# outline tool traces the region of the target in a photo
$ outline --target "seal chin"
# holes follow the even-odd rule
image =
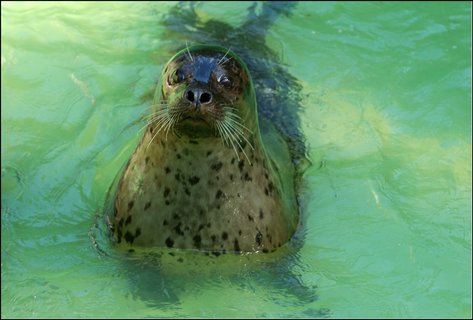
[[[183,117],[177,125],[176,128],[178,132],[183,134],[191,138],[203,138],[207,137],[214,136],[214,127],[211,121],[202,116],[186,116],[188,117]]]

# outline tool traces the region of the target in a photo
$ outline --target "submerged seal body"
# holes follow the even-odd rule
[[[268,157],[260,134],[254,88],[247,67],[234,53],[222,47],[214,46],[194,46],[180,51],[167,63],[156,91],[146,130],[128,163],[119,182],[114,204],[114,214],[111,224],[115,240],[119,245],[130,246],[186,248],[213,251],[233,251],[237,252],[272,251],[289,240],[295,231],[298,221],[298,211],[295,199],[285,199],[281,179],[281,173]]]

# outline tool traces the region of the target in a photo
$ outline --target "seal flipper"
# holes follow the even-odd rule
[[[296,5],[298,1],[266,1],[264,2],[254,2],[248,9],[247,21],[242,25],[241,29],[245,30],[252,29],[258,33],[259,33],[260,37],[265,38],[266,32],[272,25],[279,15],[283,14],[289,16],[292,10]],[[261,13],[257,14],[256,9],[258,4],[262,4]]]

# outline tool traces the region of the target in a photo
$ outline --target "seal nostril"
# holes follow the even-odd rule
[[[200,97],[200,102],[203,103],[207,103],[211,101],[211,94],[207,92],[204,92]]]
[[[191,102],[194,102],[194,93],[190,90],[188,91],[187,91],[186,95],[186,99]]]

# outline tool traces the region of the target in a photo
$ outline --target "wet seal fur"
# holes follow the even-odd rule
[[[294,233],[298,222],[298,212],[295,199],[284,199],[281,174],[266,153],[259,129],[254,88],[247,67],[231,50],[222,47],[201,45],[187,48],[177,53],[167,64],[162,73],[161,82],[157,87],[148,125],[119,182],[112,222],[112,231],[117,244],[128,246],[184,248],[220,252],[270,252],[287,242]]]

